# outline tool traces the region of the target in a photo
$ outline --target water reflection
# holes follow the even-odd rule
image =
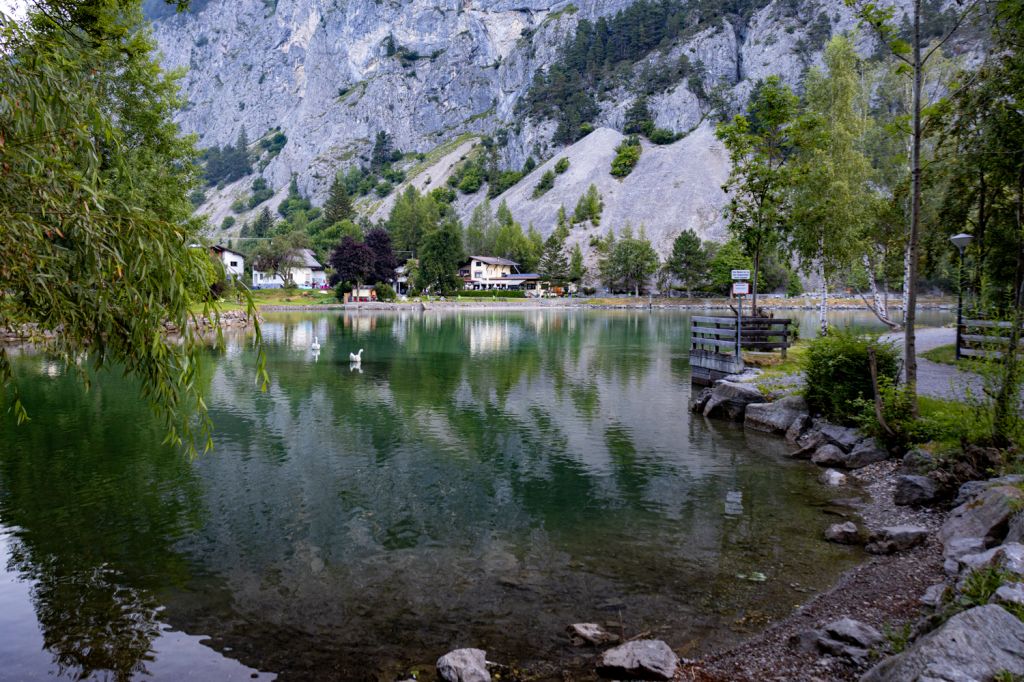
[[[2,426],[10,447],[0,455],[0,522],[12,528],[7,575],[31,581],[34,621],[12,626],[41,628],[44,645],[59,666],[74,674],[104,671],[123,679],[177,660],[178,653],[159,653],[166,627],[209,638],[200,646],[290,679],[390,679],[456,645],[482,645],[506,662],[571,661],[576,655],[560,635],[567,622],[617,620],[631,634],[651,628],[676,646],[694,649],[738,637],[736,620],[757,613],[768,619],[788,612],[796,598],[789,584],[820,585],[856,557],[851,550],[820,543],[822,490],[803,466],[783,459],[780,442],[688,416],[689,376],[680,368],[689,347],[685,317],[634,312],[601,314],[533,312],[518,314],[272,314],[264,324],[272,386],[264,395],[253,384],[254,359],[245,336],[229,337],[229,352],[210,361],[202,377],[217,430],[217,451],[192,463],[161,446],[159,429],[124,380],[104,375],[87,395],[68,377],[41,372],[38,358],[26,357],[17,364],[24,395],[37,419],[25,427]],[[763,572],[768,581],[756,586],[735,576]],[[353,368],[347,354],[363,347],[363,363]],[[319,355],[308,348],[315,335],[321,342]]]

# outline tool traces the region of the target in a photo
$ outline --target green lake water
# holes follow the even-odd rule
[[[162,432],[131,382],[103,373],[86,393],[59,364],[29,352],[16,356],[16,371],[32,421],[22,427],[3,416],[0,487],[0,679],[283,679],[394,680],[413,670],[429,680],[436,657],[460,645],[486,648],[490,660],[527,669],[539,679],[588,678],[592,653],[571,647],[563,631],[570,622],[599,622],[628,637],[647,632],[689,656],[733,643],[790,612],[860,558],[856,550],[824,543],[820,534],[837,513],[812,466],[787,460],[783,441],[689,415],[688,316],[676,312],[530,311],[490,313],[268,313],[264,329],[272,387],[262,394],[254,386],[254,356],[245,335],[229,337],[225,353],[211,356],[202,376],[216,432],[216,450],[193,461],[161,444]],[[350,367],[347,353],[364,348],[362,368]],[[314,334],[323,346],[317,355],[309,349]]]

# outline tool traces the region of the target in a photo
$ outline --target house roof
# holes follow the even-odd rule
[[[473,255],[469,257],[474,261],[480,261],[491,265],[495,265],[518,266],[517,262],[507,259],[496,257]]]
[[[231,253],[240,256],[245,257],[242,253],[221,245],[215,245],[210,247],[210,249],[219,253],[224,252]]]
[[[297,254],[302,262],[302,266],[314,269],[323,269],[323,267],[317,260],[313,251],[307,248],[303,248],[298,250]]]

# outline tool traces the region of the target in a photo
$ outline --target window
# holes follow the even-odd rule
[[[237,261],[230,261],[230,267],[237,267],[238,265]]]

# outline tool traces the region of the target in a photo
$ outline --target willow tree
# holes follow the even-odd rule
[[[746,115],[736,115],[731,122],[719,125],[716,134],[729,151],[732,168],[729,178],[723,189],[730,196],[725,211],[729,231],[753,262],[752,292],[753,314],[757,315],[758,276],[762,257],[767,252],[778,247],[787,232],[789,220],[790,172],[788,165],[793,143],[792,132],[798,109],[798,99],[778,76],[771,76],[756,86]]]
[[[205,249],[190,248],[198,239],[200,223],[193,219],[188,193],[199,184],[193,139],[182,137],[171,116],[182,103],[177,94],[176,75],[163,73],[153,56],[154,43],[144,28],[138,3],[98,0],[75,3],[41,0],[27,19],[0,21],[0,164],[0,327],[34,329],[36,338],[88,383],[89,374],[77,360],[87,355],[97,369],[115,365],[140,380],[142,393],[166,424],[168,441],[193,451],[197,425],[209,448],[210,425],[196,380],[203,342],[190,329],[196,309],[209,316],[217,312],[207,293],[216,272]],[[21,422],[28,418],[7,355],[0,348],[0,381],[6,401]],[[182,329],[180,343],[166,337],[165,322]],[[265,380],[261,354],[258,373]]]
[[[824,54],[825,70],[812,69],[805,79],[805,103],[799,126],[799,151],[794,163],[792,247],[806,269],[816,268],[822,283],[822,296],[819,310],[822,333],[827,333],[827,283],[849,267],[857,253],[858,237],[867,229],[876,199],[869,182],[873,173],[870,164],[862,149],[867,124],[859,105],[864,96],[859,75],[861,61],[848,37],[838,36],[829,41]]]

